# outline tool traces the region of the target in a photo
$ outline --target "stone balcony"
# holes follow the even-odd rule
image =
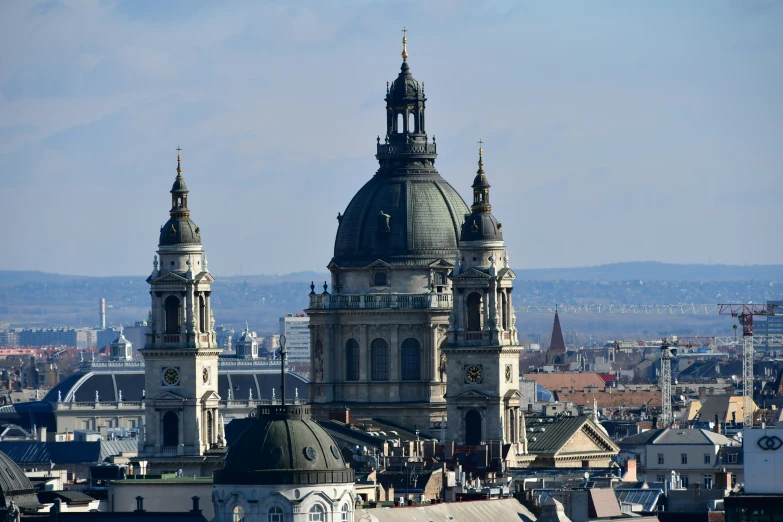
[[[416,294],[394,293],[368,293],[366,294],[311,294],[309,309],[334,309],[339,310],[364,309],[452,309],[453,297],[451,293],[430,293]]]

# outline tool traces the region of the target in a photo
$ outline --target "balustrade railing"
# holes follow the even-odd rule
[[[452,294],[446,293],[407,294],[403,293],[370,293],[366,294],[316,294],[310,296],[310,309],[414,309],[443,308],[450,309],[452,305]]]

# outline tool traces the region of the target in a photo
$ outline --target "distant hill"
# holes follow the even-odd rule
[[[593,281],[597,280],[614,281],[634,280],[681,281],[760,281],[779,282],[783,281],[783,265],[715,265],[693,264],[671,264],[648,261],[646,262],[632,262],[601,265],[591,267],[515,270],[518,279],[534,281],[555,280],[572,280]]]
[[[649,261],[606,264],[588,267],[534,269],[514,269],[518,279],[528,281],[555,281],[559,280],[582,281],[624,281],[629,280],[656,281],[756,281],[783,282],[783,265],[716,265],[694,264],[672,264]],[[55,283],[59,284],[97,280],[107,283],[112,281],[123,282],[145,280],[147,275],[98,277],[55,274],[37,271],[0,271],[0,285],[32,283]],[[215,274],[219,281],[236,283],[241,282],[264,285],[294,282],[313,281],[319,289],[325,280],[330,280],[329,273],[309,272],[295,272],[290,274],[276,275],[235,275],[227,276]]]

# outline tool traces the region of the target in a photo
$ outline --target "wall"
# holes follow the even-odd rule
[[[779,428],[769,428],[763,429],[757,428],[743,430],[744,446],[745,494],[783,494],[783,430],[778,423]],[[771,448],[762,450],[762,446]],[[782,443],[777,443],[778,439]],[[767,441],[770,445],[766,446]]]
[[[214,519],[214,507],[212,501],[213,485],[211,481],[176,482],[152,481],[140,481],[126,480],[110,482],[108,494],[108,509],[112,512],[131,512],[136,510],[136,496],[142,496],[144,500],[144,509],[149,512],[186,512],[192,509],[192,497],[196,495],[200,496],[200,507],[204,516],[208,520]]]

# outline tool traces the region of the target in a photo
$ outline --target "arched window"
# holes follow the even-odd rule
[[[355,381],[359,380],[360,372],[360,366],[359,343],[354,339],[349,339],[346,344],[346,380],[351,381]]]
[[[371,346],[371,376],[372,380],[380,381],[384,381],[388,380],[388,345],[385,340],[379,338],[372,341]]]
[[[211,411],[207,411],[206,419],[207,425],[207,443],[210,444],[213,442],[213,416]]]
[[[267,517],[267,522],[283,522],[284,518],[283,517],[283,511],[281,507],[277,506],[273,506],[268,512]]]
[[[324,510],[319,504],[315,504],[310,508],[309,513],[308,522],[325,522],[325,515]]]
[[[181,325],[181,311],[180,302],[178,298],[174,296],[170,296],[165,299],[164,306],[165,320],[164,318],[165,326],[165,334],[175,334],[180,333]]]
[[[415,122],[415,117],[414,112],[409,112],[408,115],[408,132],[412,132],[411,133],[415,132],[416,127]]]
[[[243,522],[245,514],[244,513],[244,509],[239,505],[235,505],[232,510],[232,522]]]
[[[349,517],[350,509],[347,503],[342,505],[341,512],[341,517],[340,521],[343,522],[349,522]]]
[[[476,410],[469,410],[465,415],[465,444],[473,446],[481,444],[481,435],[482,431],[481,424],[481,414]]]
[[[177,446],[179,442],[178,424],[178,417],[176,413],[172,411],[168,411],[163,416],[162,422],[163,426],[163,445],[166,446],[173,447]]]
[[[403,114],[402,113],[398,113],[396,121],[397,125],[396,127],[396,131],[397,133],[401,133],[403,132],[404,124]]]
[[[483,309],[482,298],[479,293],[474,292],[467,296],[467,331],[480,331],[482,327],[482,321]]]
[[[506,331],[509,327],[508,299],[506,293],[501,290],[500,297],[502,316],[502,329]]]
[[[377,286],[385,286],[388,284],[387,281],[387,274],[384,272],[375,272],[374,275],[374,285]]]
[[[207,324],[206,309],[205,300],[203,294],[199,296],[199,324],[201,333],[206,333],[207,329]]]
[[[413,338],[409,338],[402,341],[401,360],[401,376],[402,380],[420,380],[420,345],[419,341]]]

